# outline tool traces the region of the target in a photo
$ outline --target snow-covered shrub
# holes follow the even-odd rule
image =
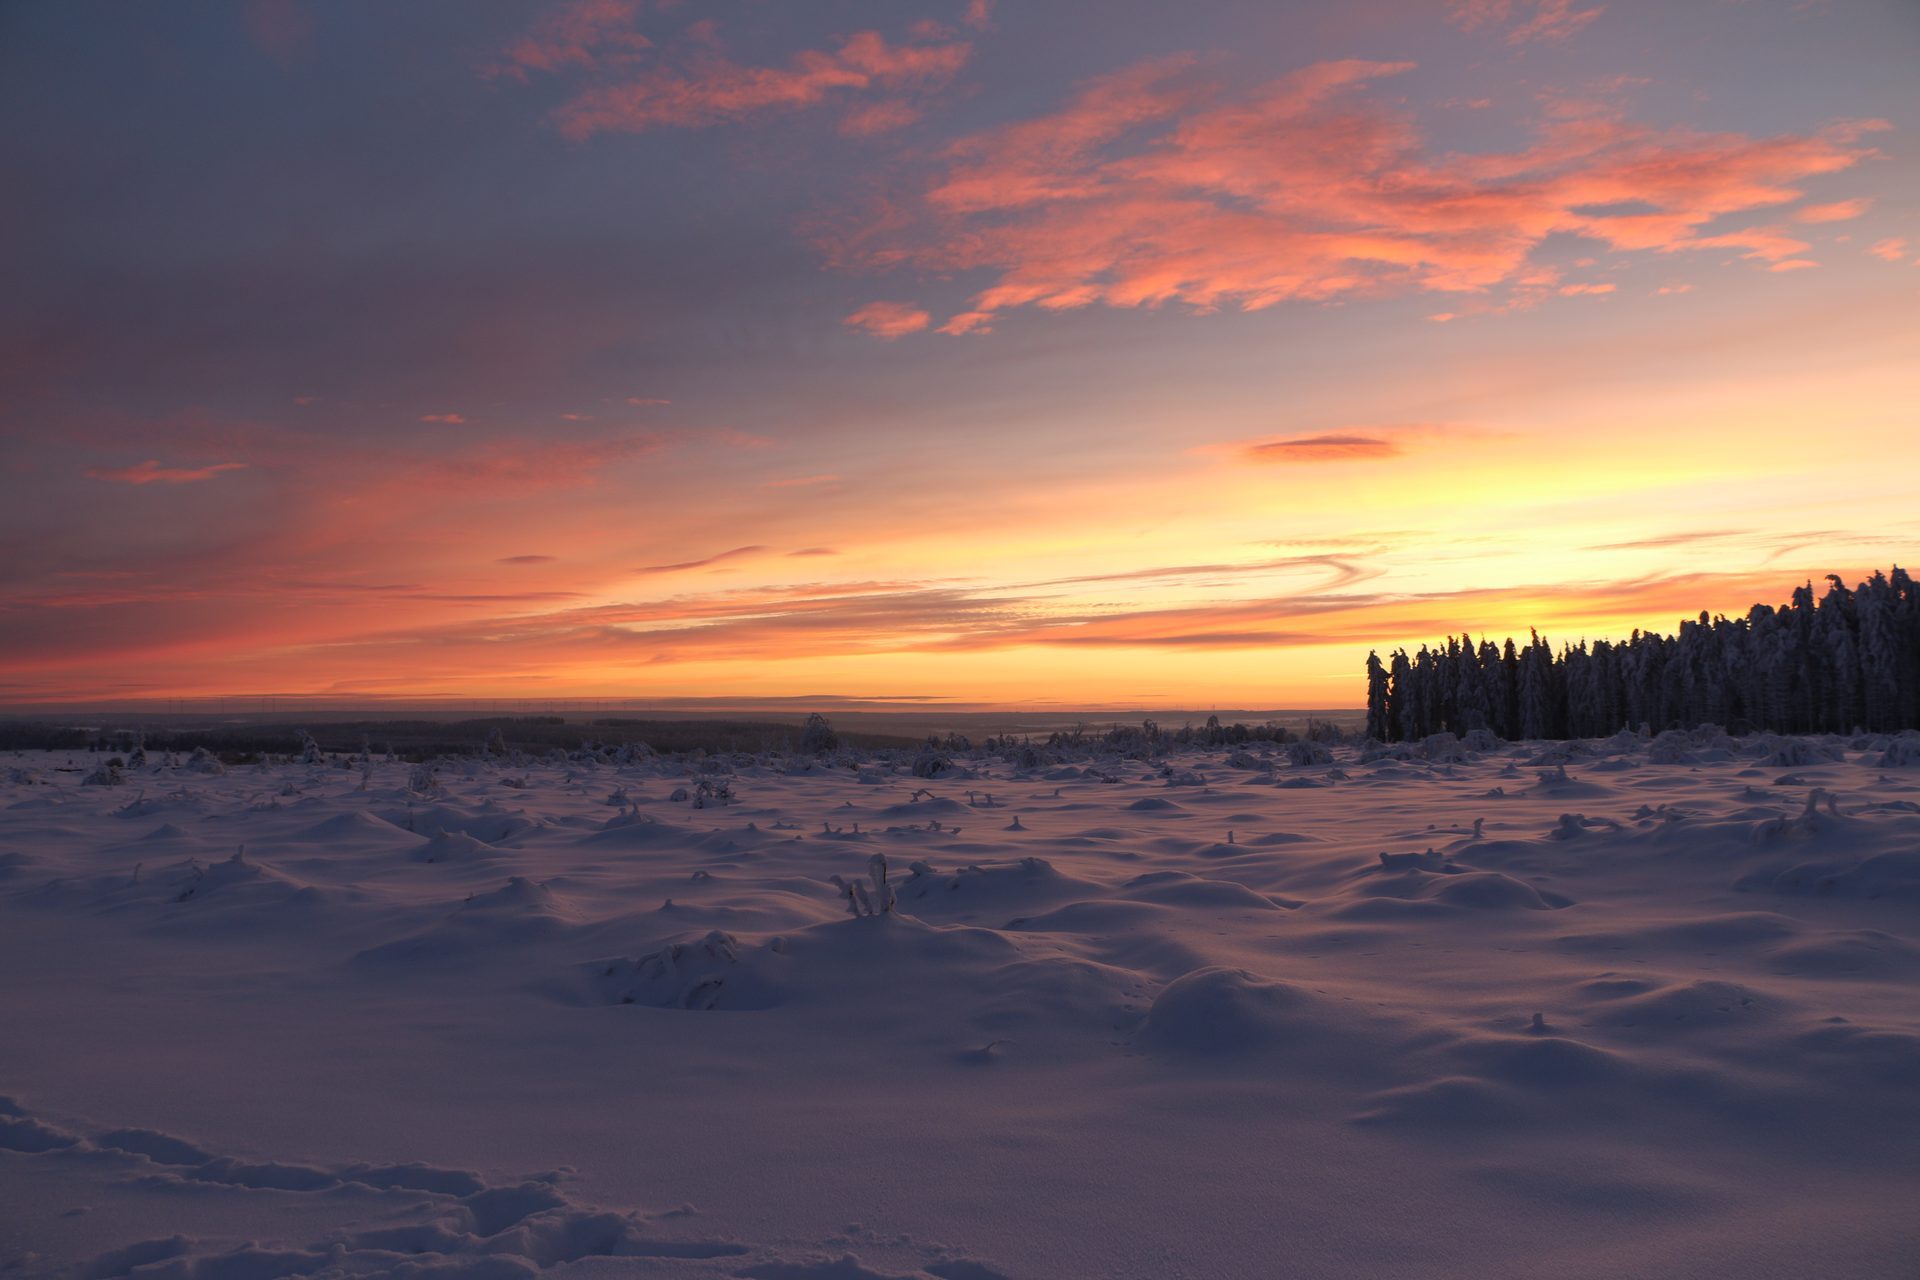
[[[1297,767],[1304,767],[1331,764],[1333,759],[1331,751],[1321,742],[1310,740],[1303,740],[1286,744],[1285,751],[1291,764]]]
[[[803,753],[813,755],[826,754],[837,750],[840,744],[837,734],[823,714],[817,712],[809,714],[804,724],[798,748]]]
[[[1423,754],[1429,761],[1453,763],[1465,761],[1466,752],[1458,737],[1450,732],[1443,731],[1426,736],[1421,745]]]
[[[894,891],[888,881],[888,866],[884,855],[876,853],[869,859],[868,870],[869,882],[846,882],[838,874],[828,877],[848,904],[850,914],[857,918],[875,916],[892,912],[896,901]]]
[[[922,751],[912,763],[911,772],[916,777],[931,779],[940,777],[953,767],[953,760],[944,753],[929,748]]]
[[[109,760],[101,763],[81,781],[83,786],[123,786],[126,780],[116,761]]]
[[[203,746],[198,746],[183,766],[189,771],[210,776],[220,776],[228,773],[225,764],[213,753]]]
[[[441,786],[435,768],[429,763],[416,764],[410,771],[408,779],[408,789],[419,794],[431,794],[440,790]]]
[[[1760,741],[1764,755],[1762,763],[1770,767],[1796,768],[1834,762],[1834,751],[1822,744],[1803,738],[1783,738],[1768,734]]]
[[[1651,763],[1665,765],[1692,763],[1694,746],[1692,735],[1682,731],[1670,729],[1662,732],[1648,746],[1648,758]]]
[[[1880,767],[1904,767],[1915,764],[1920,764],[1920,734],[1904,733],[1888,740],[1879,762]]]

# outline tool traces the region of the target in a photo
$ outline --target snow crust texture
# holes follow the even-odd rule
[[[105,783],[85,753],[10,758],[0,808],[0,1275],[158,1278],[623,1276],[955,1280],[1102,1277],[1912,1277],[1920,1240],[1920,736],[1734,739],[1704,731],[1545,744],[1441,743],[947,757],[936,768],[840,753],[805,767],[776,757],[391,763],[302,760],[259,767],[149,761]]]

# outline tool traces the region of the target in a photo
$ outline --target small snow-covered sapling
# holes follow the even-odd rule
[[[828,877],[848,903],[850,914],[856,918],[871,917],[893,912],[896,902],[894,892],[888,881],[888,868],[884,855],[877,853],[870,858],[868,866],[869,884],[856,881],[849,883],[836,874]]]

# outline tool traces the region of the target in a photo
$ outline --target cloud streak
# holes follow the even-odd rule
[[[1380,459],[1396,457],[1404,452],[1403,446],[1391,440],[1356,434],[1328,434],[1260,442],[1245,446],[1239,455],[1250,461],[1266,463],[1320,462]]]
[[[134,485],[161,484],[173,485],[206,481],[222,473],[246,468],[248,464],[239,462],[225,462],[197,468],[165,467],[156,460],[151,459],[123,468],[90,468],[85,474],[94,479]]]
[[[629,571],[634,574],[649,576],[685,572],[731,561],[768,554],[770,548],[760,545],[741,546],[700,559],[640,567]]]
[[[705,128],[768,112],[805,110],[842,96],[875,89],[898,91],[935,88],[948,82],[966,62],[972,50],[968,42],[892,43],[876,31],[861,31],[829,50],[804,50],[783,66],[742,65],[704,44],[695,44],[678,65],[657,65],[628,76],[590,86],[554,111],[554,122],[564,136],[581,142],[601,133],[640,133],[663,127]],[[897,102],[850,116],[844,128],[855,135],[882,132],[910,122],[902,113],[911,109]]]

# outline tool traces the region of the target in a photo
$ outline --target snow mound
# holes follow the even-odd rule
[[[1363,1058],[1371,1052],[1380,1033],[1359,1010],[1292,984],[1259,976],[1243,969],[1210,965],[1193,971],[1166,985],[1153,999],[1135,1043],[1157,1053],[1209,1058],[1268,1052],[1319,1063]]]

